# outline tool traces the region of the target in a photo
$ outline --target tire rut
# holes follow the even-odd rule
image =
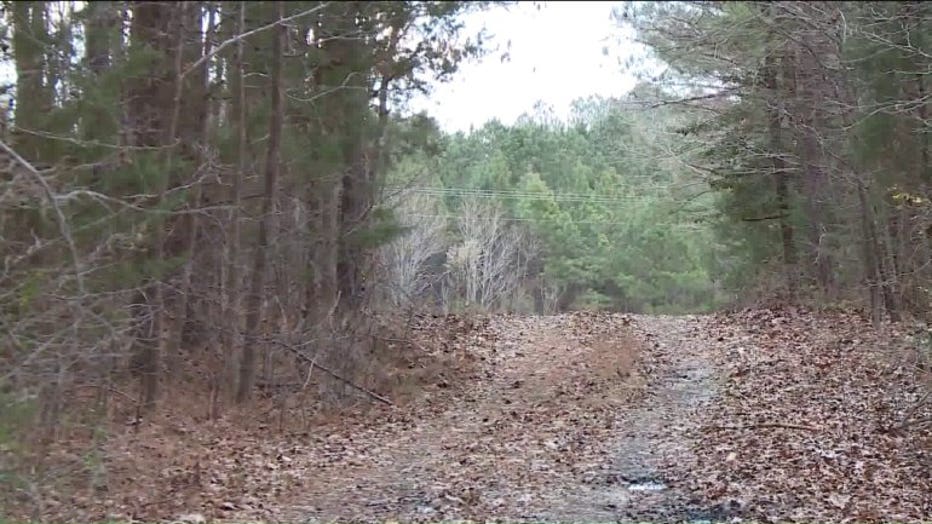
[[[703,317],[683,316],[635,316],[638,336],[649,345],[642,357],[649,371],[645,394],[629,406],[619,411],[615,423],[618,432],[613,444],[613,456],[595,483],[601,486],[595,490],[581,490],[570,505],[540,517],[553,521],[580,521],[597,522],[625,520],[657,520],[670,521],[716,519],[724,516],[719,510],[702,507],[702,503],[681,487],[673,467],[692,462],[692,432],[698,428],[702,407],[714,399],[717,391],[716,371],[705,352],[692,350],[686,345],[700,327]]]

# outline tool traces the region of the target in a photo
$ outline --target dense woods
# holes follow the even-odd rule
[[[726,299],[725,290],[713,280],[712,231],[702,220],[713,203],[673,156],[675,126],[687,120],[681,115],[660,109],[649,115],[637,109],[637,93],[623,100],[592,98],[576,101],[570,122],[559,122],[544,105],[509,127],[494,121],[475,131],[442,137],[442,151],[430,158],[420,151],[404,157],[389,174],[390,182],[403,195],[411,195],[397,206],[396,213],[420,242],[389,245],[388,267],[410,267],[411,258],[434,262],[435,271],[425,271],[423,277],[399,281],[395,301],[421,293],[435,307],[551,313],[573,309],[598,308],[644,312],[707,310]]]
[[[16,70],[6,92],[2,145],[4,165],[0,194],[0,322],[3,326],[0,432],[13,442],[53,442],[73,430],[93,428],[114,415],[112,403],[127,403],[140,421],[164,406],[162,400],[192,393],[208,402],[211,416],[220,415],[222,405],[251,402],[260,383],[282,366],[326,369],[334,378],[324,387],[339,395],[370,368],[372,322],[367,304],[376,250],[401,234],[381,198],[383,180],[409,124],[395,111],[413,94],[453,74],[461,61],[480,52],[481,35],[462,35],[460,14],[483,5],[435,2],[91,2],[12,2],[4,4],[3,59]],[[41,457],[43,451],[12,446],[16,455]],[[4,460],[4,471],[20,467]]]
[[[929,318],[932,311],[932,167],[930,157],[930,76],[932,69],[931,5],[921,2],[667,2],[622,4],[615,13],[619,25],[630,25],[664,70],[621,98],[580,98],[565,122],[543,105],[509,125],[494,121],[468,132],[444,133],[429,115],[408,112],[409,99],[456,74],[461,64],[490,50],[483,34],[465,34],[461,15],[488,3],[432,2],[16,2],[3,2],[2,43],[4,66],[0,187],[0,476],[42,484],[51,473],[25,467],[59,439],[90,434],[96,445],[104,422],[131,412],[134,425],[171,410],[173,397],[199,396],[209,419],[271,397],[282,414],[294,407],[275,395],[275,383],[314,383],[314,395],[299,402],[341,407],[350,400],[391,402],[376,391],[407,320],[416,314],[509,312],[545,314],[590,308],[639,313],[701,312],[764,301],[861,308],[876,323]]]
[[[376,249],[401,234],[379,198],[382,180],[392,162],[394,128],[407,125],[392,109],[429,82],[453,74],[459,62],[480,49],[460,32],[458,14],[481,5],[435,3],[91,3],[18,2],[7,5],[8,57],[17,69],[3,150],[8,161],[3,182],[3,324],[9,327],[3,356],[12,372],[4,379],[10,392],[41,388],[43,419],[54,427],[65,390],[91,384],[107,397],[106,381],[128,370],[142,381],[142,405],[153,410],[166,382],[193,347],[206,346],[217,368],[211,370],[213,384],[244,403],[253,395],[257,369],[275,336],[305,337],[333,318],[347,318],[362,308]]]
[[[684,149],[693,153],[692,166],[703,174],[717,194],[719,237],[741,268],[727,275],[741,285],[757,282],[786,297],[810,297],[825,302],[849,300],[868,305],[873,320],[898,319],[904,314],[926,316],[930,309],[929,284],[932,255],[929,148],[928,77],[930,70],[928,5],[912,2],[856,3],[813,3],[668,3],[632,6],[618,11],[618,18],[632,21],[644,42],[669,66],[660,83],[691,91],[677,102],[702,112],[700,118],[682,129]]]

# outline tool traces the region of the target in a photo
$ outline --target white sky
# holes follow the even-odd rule
[[[524,112],[531,112],[538,99],[551,106],[558,117],[567,118],[572,100],[590,95],[621,96],[634,87],[636,80],[633,74],[627,73],[619,62],[640,53],[640,48],[630,41],[630,34],[616,25],[609,17],[616,2],[575,2],[554,1],[538,3],[522,2],[508,8],[498,6],[467,16],[466,34],[474,34],[484,26],[500,50],[489,54],[480,61],[463,65],[451,82],[436,87],[428,98],[420,97],[410,103],[413,111],[425,110],[437,119],[443,129],[449,131],[468,130],[471,125],[477,128],[494,117],[508,125]],[[511,40],[510,61],[502,62],[500,57]]]

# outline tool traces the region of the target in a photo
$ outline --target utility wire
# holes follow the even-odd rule
[[[614,198],[609,196],[590,193],[572,193],[550,192],[537,192],[515,189],[491,189],[469,188],[447,187],[387,187],[388,190],[399,192],[433,192],[456,193],[465,193],[474,194],[474,193],[503,195],[539,195],[548,196],[553,195],[574,198]],[[668,189],[672,186],[660,186],[659,189]]]
[[[468,197],[502,199],[520,199],[542,201],[612,204],[622,204],[647,200],[652,198],[648,195],[624,195],[613,197],[608,197],[596,195],[586,195],[551,193],[541,193],[506,191],[476,190],[450,190],[427,188],[414,188],[406,190],[411,193],[442,197]]]
[[[492,222],[496,221],[515,222],[552,222],[560,220],[557,219],[541,219],[514,217],[495,217],[477,216],[469,217],[461,215],[453,215],[410,213],[406,213],[401,217],[457,219],[475,220]],[[630,225],[630,222],[605,221],[559,221],[563,224],[613,225]],[[698,224],[689,224],[673,223],[668,226],[686,230],[699,231],[708,229]]]
[[[398,191],[415,190],[449,191],[464,192],[481,192],[504,193],[526,193],[531,192],[520,189],[487,189],[468,187],[434,186],[387,186],[386,189]],[[581,197],[592,196],[592,193],[562,193],[556,192],[556,194],[563,194],[569,196],[577,196]],[[533,192],[540,194],[550,194],[543,192]]]
[[[399,193],[418,193],[425,194],[462,196],[460,195],[499,197],[561,199],[593,201],[620,201],[646,198],[652,195],[622,195],[610,196],[595,194],[564,193],[558,192],[536,192],[508,189],[490,189],[438,187],[390,187],[385,189]],[[677,186],[669,185],[665,186],[656,186],[652,188],[659,195],[672,190]]]

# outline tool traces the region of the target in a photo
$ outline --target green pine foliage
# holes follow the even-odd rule
[[[494,121],[470,133],[456,133],[443,137],[444,148],[436,162],[439,177],[429,185],[450,217],[458,216],[465,200],[478,198],[493,201],[501,208],[504,221],[530,235],[540,246],[537,275],[532,264],[527,276],[534,285],[550,285],[559,291],[558,309],[597,308],[644,312],[706,311],[717,306],[726,298],[714,281],[716,241],[704,216],[712,212],[713,199],[698,195],[702,185],[675,163],[657,162],[645,148],[670,146],[670,129],[689,116],[663,111],[658,125],[655,114],[647,114],[620,100],[592,98],[578,101],[571,124],[558,123],[535,114],[523,116],[511,127]],[[398,180],[414,178],[416,154],[401,162],[409,175],[396,174]]]

